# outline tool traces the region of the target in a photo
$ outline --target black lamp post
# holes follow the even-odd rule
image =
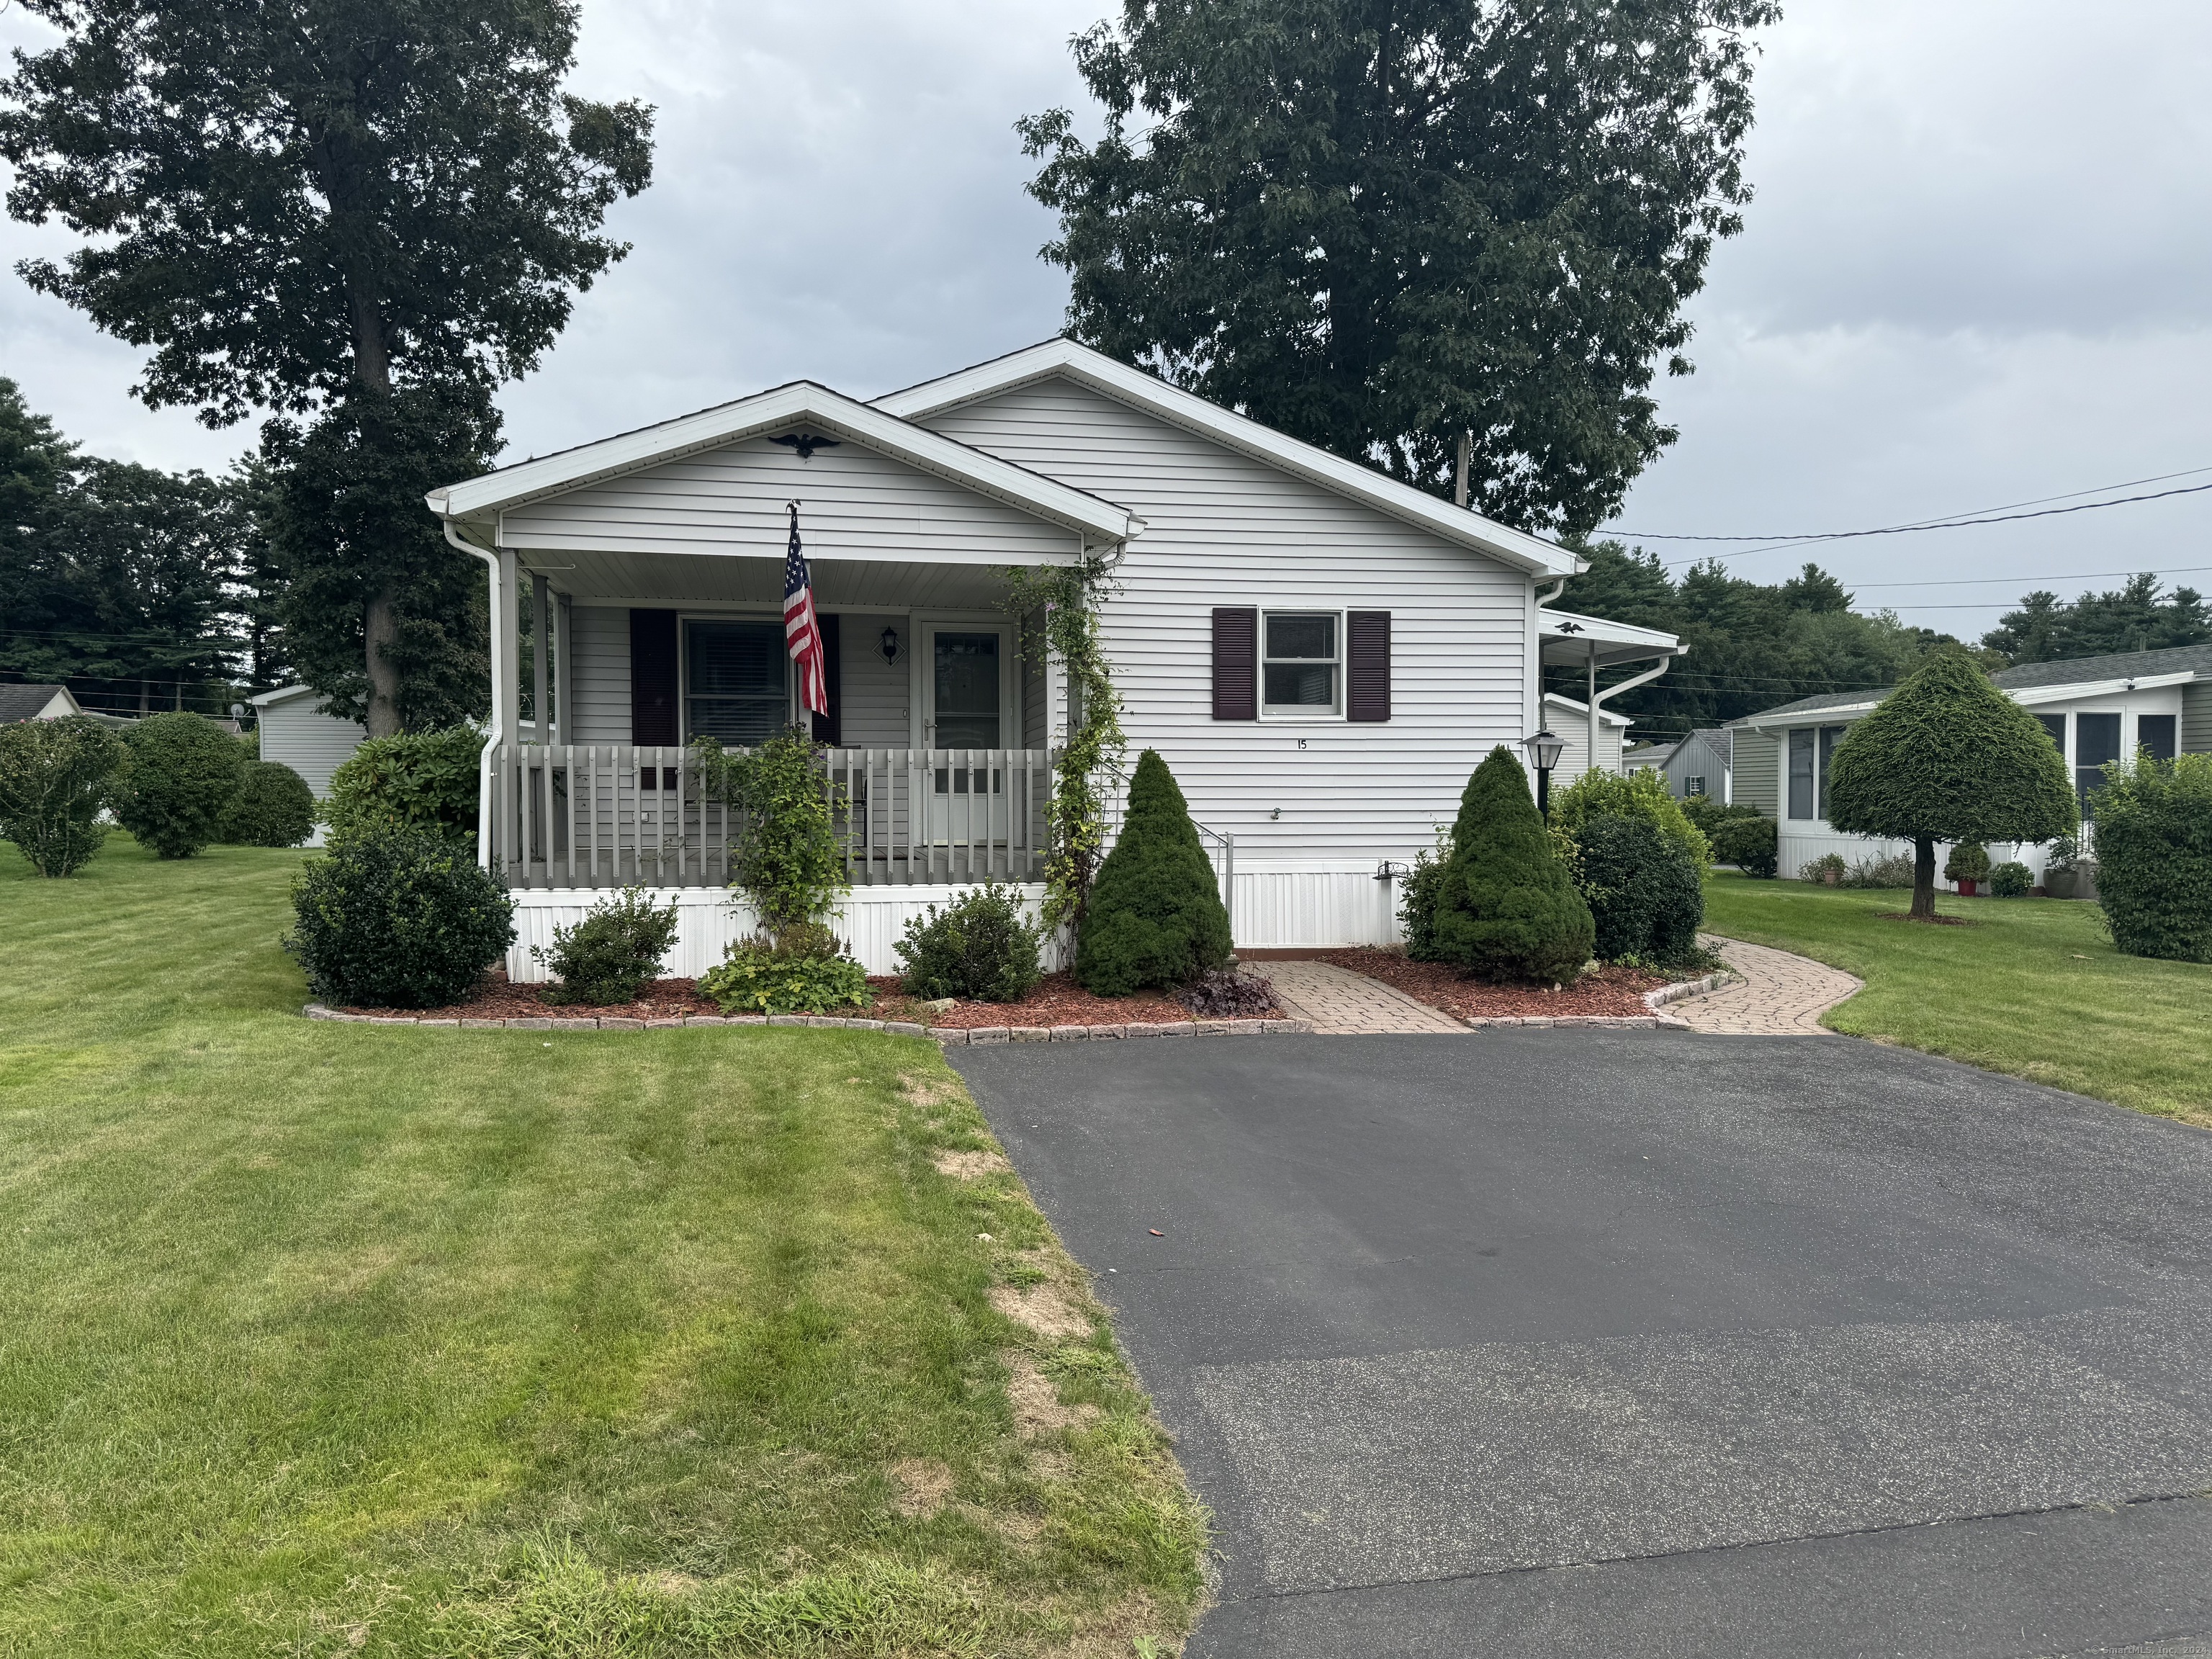
[[[1536,801],[1540,814],[1548,821],[1548,792],[1550,775],[1565,747],[1564,740],[1546,728],[1522,739],[1537,777]]]

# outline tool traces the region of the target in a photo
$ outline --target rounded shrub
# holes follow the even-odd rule
[[[246,762],[241,784],[224,812],[217,839],[226,844],[276,848],[295,848],[308,840],[315,824],[316,804],[310,787],[297,772],[284,765],[255,759]]]
[[[1747,875],[1763,879],[1775,878],[1778,869],[1778,830],[1776,822],[1748,808],[1743,816],[1731,815],[1715,823],[1711,837],[1713,857],[1717,861],[1732,864]]]
[[[1947,859],[1943,871],[1944,878],[1952,882],[1972,881],[1978,883],[1987,878],[1990,872],[1991,863],[1985,846],[1978,842],[1966,842],[1954,846]]]
[[[1679,960],[1695,952],[1697,930],[1703,920],[1703,895],[1698,871],[1681,848],[1668,842],[1647,819],[1606,814],[1588,820],[1576,838],[1578,858],[1577,887],[1590,911],[1595,928],[1595,955],[1606,961],[1631,957],[1656,963]]]
[[[1437,883],[1437,904],[1429,927],[1428,945],[1437,959],[1455,963],[1471,975],[1498,981],[1557,981],[1571,980],[1589,957],[1595,939],[1591,914],[1555,852],[1518,760],[1500,745],[1476,768],[1464,793],[1452,836],[1452,851]]]
[[[295,927],[285,946],[300,961],[314,994],[325,1002],[356,1006],[421,1007],[446,1006],[463,1000],[514,941],[513,901],[463,844],[444,835],[416,830],[371,828],[346,836],[324,857],[308,861],[294,885]]]
[[[362,742],[333,775],[326,814],[333,841],[341,841],[365,829],[404,829],[470,840],[477,830],[480,764],[484,736],[473,726],[459,726],[435,731],[374,738]]]
[[[1232,950],[1229,917],[1219,896],[1218,880],[1175,779],[1157,751],[1144,750],[1133,775],[1121,831],[1094,884],[1079,933],[1075,977],[1087,989],[1100,995],[1124,995],[1145,987],[1178,988],[1226,961]]]
[[[2025,863],[2008,861],[1995,866],[1989,873],[1989,890],[1994,897],[2015,897],[2028,895],[2033,884],[2033,873]]]
[[[2097,897],[2116,947],[2126,954],[2192,962],[2212,962],[2212,754],[2185,753],[2165,763],[2140,756],[2131,763],[2107,767],[2107,785],[2096,799],[2095,836]]]
[[[177,712],[149,716],[135,722],[124,733],[126,757],[113,789],[112,806],[117,819],[134,837],[164,859],[191,858],[216,839],[223,817],[241,783],[246,759],[238,741],[212,721],[197,714]]]
[[[1018,894],[1010,887],[993,883],[970,891],[943,909],[930,904],[924,915],[909,920],[894,951],[901,966],[902,988],[909,995],[924,1000],[951,998],[1005,1002],[1018,1000],[1033,988],[1042,975],[1039,958],[1043,931],[1024,917]]]
[[[532,953],[557,976],[542,994],[549,1003],[608,1006],[634,1002],[644,987],[659,976],[662,960],[676,941],[679,923],[678,906],[655,907],[643,888],[632,886],[595,904],[580,922],[555,927],[552,947],[533,946]]]
[[[34,871],[45,878],[68,878],[86,864],[100,850],[106,832],[98,820],[108,800],[111,786],[125,760],[125,744],[111,730],[86,716],[71,716],[58,720],[27,720],[0,727],[0,837],[14,842]]]

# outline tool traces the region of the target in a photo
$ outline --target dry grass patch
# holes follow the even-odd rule
[[[1023,1438],[1033,1438],[1062,1431],[1085,1429],[1097,1422],[1103,1414],[1099,1406],[1085,1402],[1063,1404],[1057,1382],[1045,1374],[1030,1355],[1016,1349],[1004,1355],[1009,1376],[1007,1392],[1013,1411],[1017,1431]]]
[[[909,1518],[929,1518],[943,1510],[956,1486],[955,1473],[945,1464],[936,1460],[909,1458],[896,1461],[889,1470],[898,1493],[894,1504],[898,1513]]]
[[[990,1304],[1002,1315],[1052,1342],[1089,1336],[1094,1328],[1091,1318],[1060,1286],[1051,1284],[1020,1285],[1004,1284],[993,1286],[989,1293]]]
[[[1007,1172],[1012,1167],[1003,1155],[997,1152],[947,1149],[934,1153],[931,1162],[939,1173],[949,1178],[967,1181],[978,1180],[987,1176]]]

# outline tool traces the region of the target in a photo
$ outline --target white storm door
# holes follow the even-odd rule
[[[1006,769],[1000,751],[1009,745],[1018,723],[1012,690],[1013,641],[1011,628],[989,624],[929,624],[921,631],[924,743],[929,752],[926,771],[927,838],[933,843],[957,845],[1005,843],[1008,830]]]

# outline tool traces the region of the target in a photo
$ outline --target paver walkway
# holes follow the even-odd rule
[[[1734,940],[1706,939],[1740,979],[1721,989],[1670,1003],[1664,1012],[1696,1030],[1715,1034],[1798,1036],[1830,1034],[1819,1023],[1819,1015],[1862,989],[1863,982],[1848,974],[1786,951]]]
[[[1467,1034],[1468,1028],[1446,1015],[1373,978],[1324,962],[1286,960],[1249,963],[1254,972],[1269,980],[1277,997],[1292,1017],[1310,1020],[1317,1034],[1438,1033]]]

